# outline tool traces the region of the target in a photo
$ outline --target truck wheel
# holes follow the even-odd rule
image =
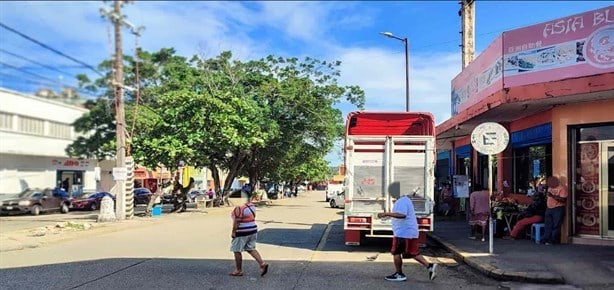
[[[36,216],[40,214],[41,212],[41,207],[40,205],[36,205],[34,206],[33,206],[31,210],[31,214]]]
[[[331,199],[330,202],[330,206],[331,208],[335,208],[337,207],[336,203],[334,199]]]
[[[69,208],[68,204],[64,203],[63,203],[60,208],[60,212],[64,214],[65,214],[69,212]]]

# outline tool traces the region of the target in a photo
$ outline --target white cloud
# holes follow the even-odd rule
[[[342,75],[340,81],[347,85],[359,85],[366,93],[366,110],[404,111],[405,107],[405,57],[403,53],[396,53],[378,48],[339,48],[337,57],[332,58],[342,60]],[[450,117],[450,81],[460,70],[460,60],[457,53],[449,54],[417,54],[410,57],[409,85],[410,89],[410,110],[432,112],[435,116],[437,124]],[[348,106],[344,106],[344,115],[352,109]]]

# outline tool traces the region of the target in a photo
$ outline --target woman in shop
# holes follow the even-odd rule
[[[452,211],[454,205],[454,201],[453,194],[450,187],[450,183],[446,182],[445,181],[441,190],[439,199],[440,201],[440,213],[445,216],[448,216]]]

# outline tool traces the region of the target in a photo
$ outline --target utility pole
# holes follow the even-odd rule
[[[114,25],[115,49],[115,59],[113,69],[113,77],[112,84],[114,88],[114,92],[116,112],[115,118],[116,126],[116,168],[126,168],[126,128],[124,102],[124,89],[123,72],[122,30],[122,26],[133,28],[131,24],[127,22],[121,14],[122,2],[128,3],[128,1],[115,0],[113,10],[109,11],[103,8],[99,10],[103,17],[110,19]],[[119,221],[126,219],[126,195],[131,193],[126,192],[126,180],[121,180],[115,179],[114,193],[116,197],[116,216]],[[132,172],[126,175],[131,176]]]
[[[115,80],[114,85],[116,109],[116,151],[116,167],[125,167],[126,148],[125,143],[125,134],[126,130],[125,125],[124,95],[123,80],[123,62],[122,39],[122,32],[121,34],[122,23],[121,8],[122,4],[120,0],[115,0],[114,5],[113,16],[115,44],[115,70],[114,74]],[[118,180],[115,185],[119,194],[115,196],[117,202],[116,209],[116,215],[119,220],[124,220],[126,215],[125,210],[126,205],[125,190],[126,189],[124,180]]]
[[[462,42],[461,46],[462,54],[462,67],[463,69],[469,65],[474,59],[475,51],[475,36],[474,32],[475,22],[475,0],[462,0],[458,3],[462,6],[459,12],[459,16],[461,16],[461,28]]]

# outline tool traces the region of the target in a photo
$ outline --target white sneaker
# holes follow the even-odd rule
[[[433,264],[430,264],[428,268],[427,267],[429,274],[429,278],[430,280],[434,280],[436,276],[436,272],[437,264],[435,263],[431,263]]]

